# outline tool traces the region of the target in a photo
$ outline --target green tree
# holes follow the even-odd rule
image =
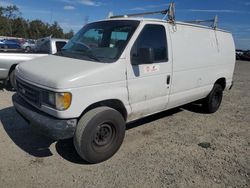
[[[10,34],[9,31],[8,23],[8,19],[2,16],[0,16],[0,35],[6,35]]]
[[[36,39],[45,37],[50,36],[58,38],[71,38],[74,34],[73,30],[71,30],[67,33],[64,33],[63,30],[60,25],[56,22],[55,22],[51,25],[47,23],[45,23],[40,20],[39,19],[30,21],[23,18],[22,19],[21,13],[16,5],[14,5],[5,7],[0,6],[0,35],[6,36],[10,36]]]
[[[18,7],[16,5],[13,5],[9,6],[5,7],[7,8],[2,8],[3,12],[3,15],[9,19],[14,19],[20,16],[21,14]]]
[[[49,33],[53,36],[51,37],[59,38],[63,38],[64,36],[63,29],[61,28],[57,22],[54,22],[49,28]]]
[[[27,22],[27,21],[22,18],[19,17],[19,18],[14,19],[12,22],[12,34],[13,36],[23,38],[21,37],[25,38],[29,38],[28,30],[28,26],[29,26]]]
[[[49,25],[44,23],[40,20],[34,20],[30,22],[29,23],[29,38],[35,39],[49,36],[50,35],[49,32]]]
[[[71,29],[69,32],[64,34],[64,38],[69,39],[71,39],[74,35],[74,31]]]
[[[0,7],[0,17],[2,17],[4,12],[4,8],[2,7]]]
[[[5,28],[6,29],[3,29],[6,34],[12,36],[13,34],[12,25],[13,27],[13,20],[17,18],[19,15],[20,17],[20,12],[17,6],[15,5],[10,5],[12,6],[8,6],[5,8],[1,8],[2,16],[3,14],[4,20],[3,18],[4,22],[2,23]]]

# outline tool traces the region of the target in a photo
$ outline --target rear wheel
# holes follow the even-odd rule
[[[219,108],[221,104],[223,96],[223,89],[221,85],[217,84],[215,84],[212,90],[208,96],[204,101],[203,104],[204,110],[208,113],[212,113],[216,112]]]
[[[111,108],[107,107],[98,107],[98,108],[91,110],[84,115],[83,116],[78,123],[75,134],[74,139],[74,144],[77,151],[80,156],[85,160],[90,163],[98,163],[106,160],[112,156],[117,152],[121,145],[123,141],[125,133],[125,123],[124,119],[121,114],[117,111]]]

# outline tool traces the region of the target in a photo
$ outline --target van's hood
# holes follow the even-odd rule
[[[121,70],[121,68],[116,69],[114,66],[117,66],[116,63],[107,63],[95,62],[70,58],[63,57],[53,55],[33,60],[19,64],[16,70],[17,76],[29,81],[51,88],[60,89],[64,89],[80,87],[98,84],[105,82],[117,81],[122,79],[122,73],[120,72],[120,77],[118,74],[114,75],[114,72],[118,72],[120,71],[114,71],[114,69]]]

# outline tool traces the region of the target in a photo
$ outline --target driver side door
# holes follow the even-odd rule
[[[172,71],[172,63],[169,57],[168,44],[167,45],[168,38],[167,27],[162,24],[145,24],[141,30],[137,38],[132,46],[130,50],[130,58],[126,58],[127,60],[127,84],[129,96],[129,100],[132,111],[132,115],[130,119],[132,120],[158,112],[166,109],[169,97],[171,83]]]

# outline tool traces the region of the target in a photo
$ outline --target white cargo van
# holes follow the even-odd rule
[[[73,137],[76,150],[82,158],[91,163],[101,162],[111,157],[119,148],[124,138],[126,123],[152,114],[202,99],[203,107],[209,114],[218,110],[222,100],[223,91],[231,88],[235,63],[235,47],[231,33],[218,29],[187,23],[154,19],[138,18],[132,18],[128,16],[116,17],[88,24],[77,33],[68,43],[60,53],[20,64],[16,67],[17,87],[17,94],[13,96],[13,102],[16,109],[35,128],[46,135],[56,139],[64,139]]]

